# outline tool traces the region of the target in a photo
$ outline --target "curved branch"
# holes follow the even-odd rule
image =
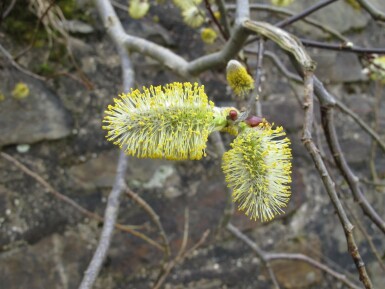
[[[225,66],[227,62],[231,59],[241,50],[243,46],[246,41],[249,34],[240,24],[237,24],[230,38],[221,51],[216,52],[208,55],[203,56],[192,61],[187,65],[186,70],[191,74],[196,75],[201,73],[201,72],[221,66]]]
[[[290,253],[271,253],[263,251],[258,245],[247,236],[234,226],[232,224],[228,224],[227,228],[234,236],[242,241],[252,249],[257,255],[268,269],[270,275],[277,288],[277,282],[274,274],[272,270],[270,265],[270,261],[277,260],[297,260],[305,262],[318,269],[319,269],[332,276],[346,285],[350,288],[357,289],[362,289],[353,283],[344,275],[335,271],[329,267],[307,256],[302,254]]]
[[[164,251],[167,259],[170,255],[170,251],[171,253],[169,241],[162,224],[158,215],[148,203],[137,194],[135,192],[128,188],[127,187],[125,191],[127,195],[127,196],[133,200],[147,212],[155,224],[158,228],[160,236],[163,239]]]
[[[78,289],[88,289],[92,287],[98,275],[104,261],[106,257],[108,249],[109,249],[113,231],[114,225],[116,221],[120,201],[119,200],[121,194],[124,188],[124,176],[126,171],[127,165],[127,158],[122,150],[119,157],[117,172],[114,185],[112,190],[108,198],[107,205],[105,212],[104,219],[104,223],[100,239],[97,248],[89,265],[86,271],[85,271],[83,279]]]
[[[309,7],[303,11],[284,20],[281,21],[274,26],[276,26],[282,28],[295,22],[302,19],[311,14],[324,7],[333,3],[334,2],[339,1],[337,0],[325,0],[323,1],[317,2],[316,4],[310,7]]]
[[[381,21],[385,21],[385,13],[384,13],[380,11],[369,2],[366,0],[356,0],[360,5],[362,7],[369,13],[374,20]]]
[[[249,15],[248,0],[237,0],[237,13],[236,24],[231,36],[221,51],[206,55],[189,62],[170,50],[144,39],[130,35],[125,32],[121,23],[110,2],[105,0],[95,0],[104,25],[113,40],[117,46],[124,46],[131,50],[153,58],[166,67],[185,78],[189,78],[202,72],[219,66],[223,66],[239,52],[246,40],[249,33],[243,28],[241,24]]]
[[[372,53],[385,54],[385,49],[383,48],[374,48],[370,47],[368,48],[355,46],[348,42],[346,43],[340,44],[336,44],[323,42],[312,40],[301,38],[300,39],[301,43],[305,46],[309,47],[313,47],[320,48],[327,50],[333,50],[338,51],[349,52],[359,54],[370,54]]]
[[[382,140],[380,136],[369,126],[354,112],[346,106],[346,105],[339,101],[336,101],[336,106],[343,112],[348,115],[354,120],[355,120],[357,124],[373,138],[378,144],[384,153],[385,153],[385,144]]]
[[[355,264],[361,280],[365,287],[368,289],[373,288],[369,277],[366,271],[365,263],[363,261],[357,246],[352,232],[354,227],[353,226],[348,218],[335,189],[335,185],[330,176],[318,149],[312,139],[312,131],[314,102],[313,97],[313,75],[311,72],[305,73],[304,77],[305,91],[305,98],[304,103],[305,117],[302,140],[304,145],[310,154],[323,181],[330,198],[336,211],[343,228],[347,242],[348,250],[352,257]]]
[[[96,213],[88,210],[80,205],[72,199],[56,190],[54,187],[35,172],[32,171],[19,161],[10,155],[0,151],[0,156],[6,160],[10,162],[18,168],[23,172],[33,178],[37,182],[41,185],[51,194],[59,200],[71,206],[79,212],[89,218],[96,220],[100,222],[104,222],[103,217]],[[124,232],[135,236],[141,239],[155,247],[161,251],[163,250],[162,246],[145,235],[135,230],[135,226],[131,226],[116,223],[115,228]]]
[[[307,24],[317,28],[344,42],[349,42],[349,39],[344,36],[339,32],[331,27],[327,26],[322,23],[317,21],[312,18],[307,17],[300,19],[300,20]],[[254,3],[250,4],[250,9],[254,10],[258,10],[271,12],[291,16],[295,15],[296,14],[292,11],[279,7],[263,4],[259,4]],[[229,9],[234,9],[236,5],[232,4],[228,4],[225,6]]]
[[[242,241],[246,244],[255,252],[262,262],[268,271],[273,283],[275,287],[276,288],[280,288],[274,272],[271,267],[269,260],[266,253],[254,242],[245,235],[238,229],[230,223],[226,227],[229,232],[230,232],[236,237]]]
[[[329,108],[321,107],[321,115],[322,123],[325,133],[329,147],[332,153],[334,159],[337,165],[342,173],[350,188],[356,201],[358,202],[365,215],[367,215],[380,230],[385,234],[385,224],[384,220],[380,217],[370,204],[363,194],[359,185],[359,180],[354,174],[350,168],[343,154],[340,146],[335,128],[334,121],[334,111],[330,106]]]

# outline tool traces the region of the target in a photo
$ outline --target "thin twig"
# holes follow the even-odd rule
[[[216,0],[216,4],[218,7],[220,14],[220,19],[222,26],[223,27],[226,34],[227,35],[229,36],[230,34],[230,26],[229,21],[227,16],[227,12],[224,1],[222,0]]]
[[[355,215],[354,211],[350,208],[348,204],[346,204],[346,207],[348,211],[352,217],[354,222],[357,226],[360,231],[367,241],[372,252],[376,258],[381,268],[384,272],[385,274],[385,266],[384,262],[381,257],[380,254],[376,248],[373,241],[371,237],[366,230],[364,226],[361,222],[359,218]]]
[[[271,260],[293,260],[302,261],[307,263],[318,269],[319,269],[332,276],[343,283],[350,288],[359,289],[361,289],[361,287],[356,285],[349,280],[347,278],[345,275],[335,272],[334,270],[323,264],[307,256],[302,254],[290,253],[269,253],[268,255],[268,259]]]
[[[307,17],[305,18],[300,19],[300,20],[307,24],[317,28],[344,42],[349,42],[349,39],[344,36],[339,32],[331,27],[328,26],[311,18]],[[270,5],[255,3],[251,3],[250,5],[250,9],[265,11],[281,14],[291,16],[295,15],[295,12],[283,8]],[[235,9],[236,6],[233,4],[228,4],[225,6],[229,9]]]
[[[292,253],[272,253],[263,251],[258,245],[247,236],[234,226],[232,224],[228,224],[227,228],[234,236],[242,241],[252,249],[263,262],[269,263],[274,260],[296,260],[305,262],[314,267],[321,270],[326,273],[332,276],[346,285],[350,288],[361,289],[361,288],[353,283],[343,274],[337,272],[331,268],[307,256],[302,254]]]
[[[335,189],[335,185],[328,172],[318,149],[312,139],[312,130],[314,102],[313,97],[313,73],[305,71],[304,79],[305,91],[304,105],[305,117],[302,138],[303,143],[311,156],[322,179],[325,187],[334,206],[343,228],[345,235],[349,252],[353,259],[362,282],[367,289],[373,288],[371,282],[366,270],[365,264],[362,259],[355,241],[353,234],[352,235],[353,226],[350,222],[343,208]]]
[[[275,26],[282,28],[295,22],[302,19],[311,14],[321,9],[322,8],[335,2],[339,0],[325,0],[319,2],[303,11],[286,19],[275,24]]]
[[[330,107],[321,107],[321,114],[322,122],[328,144],[331,151],[334,159],[336,163],[348,184],[352,192],[355,199],[358,203],[363,211],[385,235],[385,221],[381,218],[368,201],[364,195],[359,185],[359,180],[354,174],[347,162],[342,151],[340,146],[335,128],[334,121],[334,110]]]
[[[360,5],[362,7],[369,13],[374,20],[381,21],[385,21],[385,13],[382,12],[371,4],[371,3],[366,0],[356,0]]]
[[[266,268],[267,269],[274,286],[277,289],[281,288],[280,287],[275,275],[274,271],[272,269],[269,261],[266,257],[266,256],[265,252],[261,249],[260,249],[258,245],[250,239],[234,226],[230,223],[226,227],[229,232],[230,232],[236,237],[241,240],[245,243],[255,252]]]
[[[189,215],[189,209],[187,208],[185,208],[184,217],[184,228],[182,242],[178,253],[176,257],[176,259],[177,259],[181,258],[183,254],[186,250],[188,241],[189,231],[189,224],[190,220]]]
[[[378,144],[383,152],[385,153],[385,144],[382,140],[380,136],[368,125],[354,112],[350,109],[343,103],[342,102],[337,100],[336,102],[336,106],[343,112],[349,116],[354,120],[355,120],[357,124],[373,138]]]
[[[36,74],[26,69],[21,66],[15,61],[10,53],[0,44],[0,51],[8,60],[11,64],[13,66],[20,71],[25,74],[39,80],[46,80],[46,78]]]
[[[185,208],[184,228],[182,242],[178,252],[175,258],[167,263],[163,266],[161,271],[160,272],[156,282],[155,281],[154,289],[160,288],[163,284],[170,273],[172,269],[177,263],[177,262],[183,258],[183,254],[185,253],[188,241],[189,231],[189,212],[188,208]]]
[[[234,207],[234,203],[232,197],[232,193],[230,189],[226,187],[225,189],[226,195],[226,202],[222,217],[217,228],[216,233],[220,233],[221,229],[225,228],[230,221],[232,216],[233,216],[235,208]],[[225,149],[224,144],[222,140],[222,138],[219,132],[214,132],[210,135],[210,139],[213,141],[217,152],[220,157],[225,153]]]
[[[166,265],[162,275],[159,277],[154,286],[153,289],[158,289],[163,285],[171,271],[177,264],[182,262],[185,258],[189,256],[199,247],[204,243],[209,235],[210,231],[206,230],[202,235],[200,239],[193,247],[186,251],[186,250],[181,254],[172,260]]]
[[[100,14],[103,23],[116,45],[123,45],[129,50],[141,53],[143,55],[148,56],[156,60],[163,65],[179,75],[187,79],[192,79],[193,75],[197,75],[202,72],[217,67],[224,67],[230,59],[234,58],[242,48],[249,34],[242,24],[249,16],[249,8],[247,0],[237,0],[237,18],[230,38],[220,51],[197,58],[189,62],[177,54],[162,46],[139,37],[133,36],[128,34],[124,31],[123,27],[110,2],[106,0],[95,0],[96,5]]]
[[[104,219],[104,223],[100,239],[91,261],[88,266],[81,283],[78,289],[91,289],[98,275],[107,254],[110,244],[112,238],[113,230],[116,221],[120,203],[120,197],[125,187],[125,175],[127,168],[127,164],[128,162],[127,157],[122,149],[119,156],[116,175],[113,187],[109,195],[105,211]],[[133,67],[127,52],[123,47],[117,46],[121,61],[123,84],[123,89],[125,93],[133,86],[134,76]]]
[[[368,184],[374,186],[378,186],[385,187],[385,182],[375,182],[364,178],[362,179],[358,179],[362,182],[366,184]]]
[[[380,112],[379,111],[381,106],[382,86],[379,80],[375,82],[375,90],[373,107],[372,112],[373,110],[373,116],[374,120],[373,129],[376,133],[379,133],[380,126],[380,122],[379,120],[380,116]],[[372,176],[373,181],[377,181],[378,180],[378,176],[376,167],[376,163],[377,147],[378,145],[376,141],[372,139],[371,141],[370,156],[369,164]]]
[[[211,19],[215,24],[216,26],[219,30],[224,39],[227,40],[229,39],[229,34],[227,33],[226,32],[222,26],[218,21],[218,20],[215,16],[210,4],[209,0],[204,0],[205,4],[205,6],[210,15]]]
[[[38,19],[33,32],[32,38],[28,46],[26,47],[14,57],[14,59],[18,59],[19,58],[32,48],[36,40],[37,34],[38,36],[38,31],[41,24],[44,19],[48,14],[49,10],[55,5],[55,1],[51,1],[47,6],[43,12]]]
[[[323,42],[312,40],[301,38],[300,39],[301,43],[305,46],[310,47],[321,48],[327,50],[333,50],[338,51],[349,52],[359,54],[370,54],[374,53],[381,54],[385,54],[385,48],[374,48],[370,47],[368,48],[355,46],[350,43],[335,44]]]
[[[41,176],[27,168],[27,167],[10,155],[0,151],[0,156],[6,160],[10,162],[22,171],[31,177],[40,184],[50,193],[58,199],[71,206],[84,215],[90,218],[98,221],[104,223],[103,217],[95,213],[88,210],[80,205],[70,198],[62,194],[56,190],[45,180]],[[133,226],[122,225],[118,223],[114,225],[118,229],[122,231],[133,235],[145,241],[154,246],[159,250],[163,251],[163,247],[145,235],[135,230]]]
[[[5,19],[12,10],[14,6],[15,5],[17,0],[12,0],[11,2],[2,14],[3,15],[0,15],[1,16],[0,22],[1,24],[1,20]]]
[[[81,283],[78,289],[88,289],[92,287],[98,275],[104,261],[107,255],[108,250],[110,246],[113,230],[116,220],[120,202],[119,200],[121,193],[124,189],[124,176],[126,171],[127,165],[127,158],[122,150],[119,157],[117,172],[113,188],[108,198],[107,205],[105,211],[104,219],[104,223],[100,239],[91,261],[88,266],[85,272]]]
[[[289,79],[296,82],[297,83],[303,83],[303,81],[298,75],[293,73],[294,72],[290,72],[282,62],[277,55],[272,52],[268,51],[265,51],[264,54],[266,57],[270,58],[282,74]]]
[[[264,43],[265,41],[263,37],[259,38],[258,46],[257,63],[255,75],[254,79],[255,81],[255,93],[251,93],[251,95],[248,104],[249,115],[253,115],[262,116],[260,101],[261,82],[262,74],[263,59],[264,53]]]
[[[165,256],[167,258],[169,258],[170,254],[170,247],[169,243],[168,238],[165,232],[162,224],[160,220],[159,216],[148,203],[137,194],[127,187],[125,191],[126,194],[135,202],[147,212],[151,219],[158,228],[159,232],[160,235],[163,241]]]

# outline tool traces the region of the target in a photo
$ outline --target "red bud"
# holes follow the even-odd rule
[[[264,118],[255,116],[251,116],[247,118],[245,122],[251,127],[255,127],[259,125],[259,124],[264,122]]]
[[[238,112],[235,110],[230,110],[229,113],[229,118],[234,121],[236,120],[238,116]]]

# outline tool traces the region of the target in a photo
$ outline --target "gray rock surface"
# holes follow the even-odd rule
[[[350,30],[357,29],[361,29],[365,27],[368,23],[369,17],[365,12],[353,9],[351,6],[344,1],[337,1],[329,5],[320,11],[312,14],[311,17],[340,32],[346,32]],[[306,8],[312,6],[320,1],[314,0],[297,0],[292,3],[289,7],[290,9],[298,12],[302,11]]]
[[[42,82],[17,72],[11,72],[8,70],[0,70],[0,90],[6,98],[0,102],[0,146],[12,144],[30,144],[45,140],[54,140],[66,137],[71,133],[71,116],[62,105],[57,95]],[[23,82],[29,87],[29,95],[22,99],[17,99],[12,96],[12,91],[17,82]]]

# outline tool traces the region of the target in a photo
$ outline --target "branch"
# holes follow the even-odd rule
[[[8,6],[7,9],[4,10],[4,12],[0,11],[1,12],[3,13],[0,16],[0,22],[1,24],[2,20],[6,18],[12,10],[15,4],[16,4],[16,0],[11,0],[11,2]],[[4,5],[5,7],[5,2]]]
[[[193,75],[196,75],[206,70],[216,68],[214,67],[223,66],[240,51],[247,38],[248,34],[241,24],[248,16],[248,0],[237,0],[237,17],[234,29],[230,38],[221,51],[200,57],[190,62],[188,62],[184,59],[170,50],[159,45],[138,37],[133,36],[126,33],[111,4],[108,0],[95,0],[97,6],[103,23],[111,37],[117,46],[124,46],[128,49],[137,52],[155,59],[161,64],[183,77],[191,79]]]
[[[343,112],[348,115],[354,120],[355,120],[357,124],[373,138],[378,144],[384,153],[385,153],[385,144],[382,140],[380,136],[368,125],[354,112],[351,110],[344,104],[340,101],[336,101],[336,106]]]
[[[118,211],[120,202],[120,196],[125,186],[124,182],[124,178],[127,166],[127,157],[125,156],[123,151],[121,151],[119,158],[116,177],[111,193],[109,195],[105,212],[104,219],[104,223],[100,239],[96,250],[91,261],[88,266],[87,270],[85,271],[83,279],[78,289],[91,289],[98,275],[104,261],[106,257],[108,249],[109,249],[113,231],[114,225],[116,221]]]
[[[384,273],[385,273],[385,265],[380,254],[376,248],[371,236],[370,236],[365,228],[364,224],[362,224],[359,218],[360,217],[357,217],[352,209],[346,204],[348,211],[352,217],[354,222],[357,226],[359,230],[368,242],[370,249],[371,247],[372,252],[375,256],[380,266]]]
[[[334,121],[334,112],[332,107],[321,107],[321,117],[323,126],[329,147],[332,153],[334,159],[337,165],[342,173],[350,188],[356,201],[358,202],[365,215],[367,215],[380,230],[385,234],[385,223],[382,219],[373,208],[363,194],[359,185],[359,180],[354,174],[350,168],[343,154],[340,146],[335,128]]]
[[[275,24],[276,27],[282,28],[295,22],[302,19],[311,14],[324,7],[333,3],[334,2],[339,1],[337,0],[323,0],[325,1],[321,1],[310,7],[306,9],[300,13],[286,19]]]
[[[211,19],[219,30],[222,36],[225,40],[228,40],[229,36],[229,32],[228,31],[226,32],[215,16],[210,4],[209,0],[204,0],[205,4],[205,6],[210,15]]]
[[[71,206],[79,212],[84,215],[90,218],[98,221],[104,223],[103,217],[95,213],[88,210],[80,205],[70,198],[54,189],[50,184],[39,175],[28,168],[20,162],[10,155],[0,151],[0,156],[6,160],[10,162],[18,168],[23,172],[31,177],[46,189],[50,193],[55,197],[61,201]],[[159,244],[151,239],[145,235],[137,231],[131,226],[123,225],[118,223],[114,225],[116,229],[117,229],[135,236],[145,241],[154,246],[158,249],[162,251],[164,249]]]
[[[350,52],[360,54],[369,54],[374,53],[381,54],[385,54],[385,48],[368,48],[355,46],[348,42],[347,43],[339,44],[333,44],[322,42],[307,39],[301,38],[300,39],[301,43],[305,46],[309,47],[313,47],[320,48],[327,50],[333,50],[346,52]]]
[[[226,196],[226,201],[225,208],[223,212],[223,215],[219,223],[219,225],[217,229],[217,233],[218,233],[220,229],[225,228],[230,221],[232,216],[233,216],[234,210],[234,203],[232,199],[232,194],[231,190],[227,187],[225,188]],[[211,140],[212,140],[217,151],[220,157],[225,153],[225,149],[223,141],[221,136],[219,132],[217,131],[216,131],[211,134],[210,135]]]
[[[125,187],[125,181],[124,179],[127,167],[127,158],[122,150],[120,153],[117,168],[117,172],[112,190],[109,195],[104,218],[105,220],[100,239],[97,248],[80,284],[79,289],[91,289],[98,275],[104,260],[105,260],[110,244],[113,232],[114,225],[116,221],[118,211],[120,203],[120,196]],[[118,40],[119,34],[119,28],[123,30],[119,21],[115,25],[111,25],[109,33],[115,44],[120,56],[122,69],[123,89],[126,93],[133,86],[134,78],[134,74],[131,61],[130,60],[127,52]],[[109,1],[98,0],[97,4],[100,14],[103,15],[103,4],[108,2],[108,6],[114,12],[112,7]]]
[[[0,44],[0,51],[8,60],[11,64],[13,66],[20,71],[25,74],[39,80],[45,80],[47,79],[30,71],[26,69],[21,66],[15,61],[10,53]]]
[[[234,28],[233,32],[229,40],[227,41],[222,50],[208,55],[203,56],[192,61],[186,65],[186,69],[189,74],[195,75],[199,74],[204,71],[226,65],[228,61],[232,59],[242,48],[247,39],[249,34],[240,24],[236,24]]]
[[[192,247],[188,250],[187,251],[185,247],[187,242],[186,240],[186,236],[188,235],[186,231],[186,225],[185,223],[185,228],[183,242],[179,251],[178,255],[165,266],[164,270],[155,283],[153,289],[160,289],[163,284],[173,268],[179,263],[181,263],[185,258],[189,256],[199,247],[204,243],[209,235],[210,231],[208,230],[205,231],[198,242]]]
[[[356,0],[360,5],[362,7],[369,13],[374,20],[381,21],[385,21],[385,13],[384,13],[380,11],[369,2],[365,0]]]
[[[302,254],[288,253],[272,253],[266,252],[259,248],[259,246],[234,226],[230,224],[226,227],[234,236],[242,241],[247,245],[254,251],[264,264],[269,263],[274,260],[297,260],[305,262],[318,269],[319,269],[332,276],[336,279],[340,281],[350,288],[361,289],[361,288],[350,281],[346,276],[335,271],[329,267],[307,256]],[[271,277],[270,270],[269,272]]]
[[[227,15],[227,13],[224,1],[222,0],[216,0],[215,2],[218,7],[220,14],[220,20],[225,31],[226,35],[230,35],[230,26],[229,21]]]
[[[267,257],[266,258],[266,253],[261,249],[260,249],[258,245],[250,239],[234,226],[230,223],[226,227],[228,231],[229,231],[236,237],[245,243],[255,252],[262,262],[268,271],[271,279],[276,289],[279,289],[280,287],[277,280],[275,275],[272,269],[269,261]]]
[[[161,64],[182,76],[187,77],[191,76],[186,71],[187,62],[181,57],[170,50],[165,48],[160,45],[151,42],[138,37],[129,35],[125,32],[121,23],[116,13],[109,0],[95,0],[96,5],[103,24],[116,47],[126,47],[126,48],[157,60]]]
[[[350,42],[349,39],[344,36],[339,32],[331,27],[328,26],[314,19],[306,17],[301,19],[300,20],[327,33],[344,42]],[[254,10],[258,10],[272,12],[280,14],[292,16],[296,14],[295,13],[287,9],[286,9],[279,7],[263,4],[259,4],[253,3],[251,4],[250,5],[250,9]],[[229,9],[235,9],[236,6],[233,4],[228,4],[225,6]]]
[[[250,100],[249,98],[248,105],[249,115],[253,115],[262,116],[261,107],[259,100],[260,96],[262,71],[264,51],[264,43],[265,41],[262,36],[259,40],[258,44],[257,63],[255,75],[254,80],[255,78],[255,94],[251,92]]]
[[[348,249],[352,257],[355,264],[361,280],[365,287],[365,288],[369,289],[373,287],[366,271],[365,264],[362,259],[352,233],[353,229],[353,226],[347,216],[335,189],[335,185],[328,172],[318,149],[312,139],[313,109],[314,105],[313,94],[313,73],[309,72],[305,72],[304,78],[305,90],[304,108],[305,112],[305,120],[303,128],[302,140],[304,145],[310,154],[323,181],[325,187],[334,206],[345,233]]]
[[[137,194],[127,187],[125,191],[128,196],[146,211],[151,218],[155,225],[157,226],[162,239],[163,239],[164,251],[167,259],[170,255],[170,247],[168,239],[163,227],[160,221],[159,217],[149,204]]]
[[[293,73],[289,71],[276,54],[273,54],[275,53],[269,51],[265,51],[264,54],[264,55],[272,60],[275,65],[284,76],[291,80],[296,82],[297,83],[303,83],[303,81],[298,75]]]
[[[362,288],[358,286],[353,283],[349,280],[348,280],[346,276],[335,271],[329,267],[305,255],[296,253],[269,253],[268,256],[269,260],[293,260],[302,261],[314,267],[323,271],[328,274],[329,274],[346,285],[351,288],[357,289],[361,289]]]
[[[290,53],[294,57],[301,68],[307,71],[314,71],[316,64],[309,56],[300,42],[297,38],[284,30],[265,22],[261,22],[246,20],[242,23],[244,27],[252,32],[259,34],[271,40],[280,46],[284,50]]]

